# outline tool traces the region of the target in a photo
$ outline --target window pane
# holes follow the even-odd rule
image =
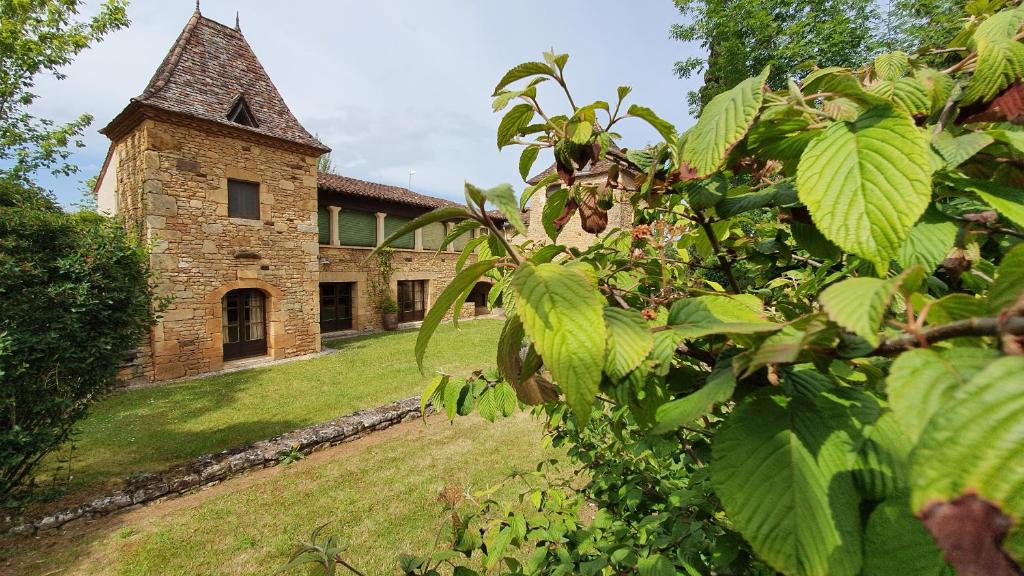
[[[228,180],[228,207],[229,217],[251,219],[256,220],[260,220],[259,191],[259,186],[257,183],[234,180]]]

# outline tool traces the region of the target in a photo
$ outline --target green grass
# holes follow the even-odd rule
[[[368,575],[396,573],[398,554],[429,552],[443,518],[435,498],[444,486],[452,483],[470,492],[500,483],[512,470],[530,470],[542,459],[560,456],[560,451],[542,447],[542,423],[522,412],[492,425],[476,417],[459,418],[451,425],[441,417],[433,417],[425,424],[413,421],[382,441],[339,447],[259,477],[231,479],[207,499],[201,493],[109,519],[88,533],[18,540],[10,547],[6,567],[26,576],[47,574],[104,576],[181,575],[268,575],[285,562],[293,544],[322,523],[330,522],[329,530],[351,546],[345,556]],[[497,493],[508,501],[523,488],[514,480]]]
[[[461,331],[446,323],[434,335],[425,360],[426,377],[417,370],[413,354],[416,331],[372,335],[329,343],[337,352],[317,358],[158,387],[115,394],[99,402],[80,426],[73,451],[71,491],[96,491],[116,484],[132,473],[156,471],[205,453],[236,447],[358,410],[419,394],[435,369],[458,375],[493,364],[501,322],[493,319],[460,323]],[[53,458],[43,472],[53,467]]]

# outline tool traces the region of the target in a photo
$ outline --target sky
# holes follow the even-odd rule
[[[346,176],[406,187],[412,170],[412,190],[460,201],[465,180],[486,188],[507,181],[523,189],[517,168],[520,147],[498,151],[494,135],[501,115],[492,112],[490,94],[504,71],[521,62],[541,59],[543,50],[571,54],[565,73],[576,103],[614,99],[617,85],[633,86],[628,102],[649,106],[680,129],[691,125],[685,94],[699,85],[697,79],[681,80],[672,75],[673,62],[700,53],[700,48],[669,39],[669,25],[682,19],[671,0],[518,0],[506,3],[486,0],[291,0],[201,0],[202,15],[232,26],[239,11],[242,32],[299,121],[333,150],[335,169]],[[99,172],[109,143],[98,131],[141,92],[196,7],[193,0],[134,0],[129,8],[131,27],[114,33],[79,56],[65,71],[67,79],[40,78],[35,114],[63,122],[88,111],[96,119],[85,135],[85,146],[71,157],[82,171],[71,178],[38,175],[38,181],[67,206],[81,200],[82,181]],[[638,120],[617,124],[623,146],[636,147],[657,141],[655,130]],[[565,98],[547,82],[539,93],[545,111],[565,110]],[[550,153],[537,160],[535,172],[551,163]],[[90,0],[84,13],[95,12],[98,2]]]

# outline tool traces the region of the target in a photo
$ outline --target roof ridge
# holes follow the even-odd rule
[[[197,9],[181,32],[141,95],[139,99],[150,97],[156,94],[166,85],[179,62],[185,46],[191,37],[199,21],[204,18]]]

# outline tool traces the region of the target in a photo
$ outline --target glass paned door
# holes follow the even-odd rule
[[[399,322],[419,321],[423,319],[426,307],[426,280],[415,280],[413,281],[398,281],[398,301],[399,309],[398,318]]]
[[[223,354],[225,360],[266,354],[267,349],[265,315],[265,299],[263,293],[254,289],[243,289],[229,292],[222,300]]]
[[[353,329],[352,291],[353,283],[320,283],[320,313],[321,333],[325,333]]]

